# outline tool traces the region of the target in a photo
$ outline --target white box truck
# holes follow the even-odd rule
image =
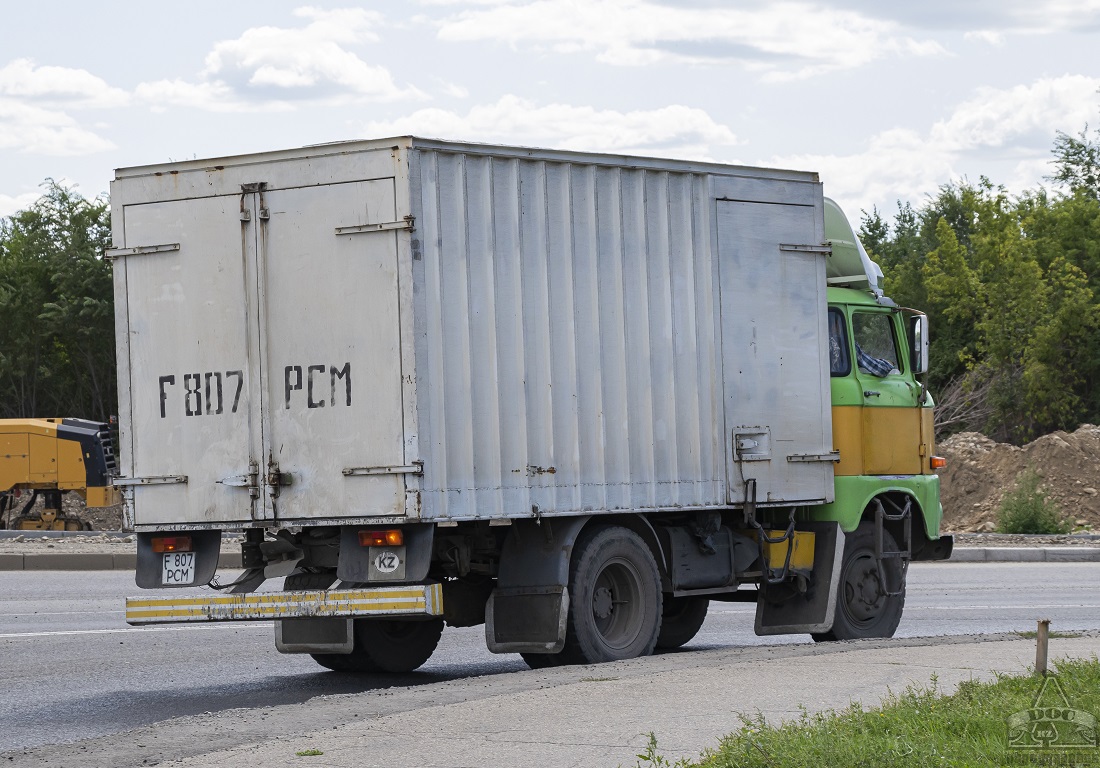
[[[127,524],[138,533],[138,587],[193,589],[127,601],[130,623],[273,618],[280,651],[307,653],[334,670],[409,670],[428,659],[445,625],[484,625],[490,650],[521,653],[534,666],[628,658],[684,644],[699,630],[710,600],[753,600],[759,633],[812,632],[818,639],[891,635],[901,617],[907,561],[947,557],[932,452],[931,401],[918,379],[927,362],[927,320],[883,298],[876,269],[814,174],[689,162],[400,138],[120,169],[111,190],[120,392],[120,460]],[[244,573],[225,588],[213,581],[224,532],[243,532]],[[284,576],[281,592],[256,588]]]

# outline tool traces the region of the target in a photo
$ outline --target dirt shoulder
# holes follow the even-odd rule
[[[1042,437],[1022,447],[996,442],[978,433],[961,433],[944,440],[936,450],[947,459],[947,468],[940,473],[945,530],[965,532],[987,531],[995,527],[997,510],[1004,495],[1015,487],[1018,477],[1030,468],[1041,477],[1041,488],[1081,530],[1100,532],[1100,427],[1084,424],[1073,433],[1057,432]]]

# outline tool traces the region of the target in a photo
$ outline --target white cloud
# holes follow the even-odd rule
[[[135,94],[138,99],[151,105],[154,111],[163,111],[168,106],[178,106],[218,112],[236,112],[256,110],[260,105],[250,104],[238,99],[231,88],[225,83],[221,81],[193,83],[178,79],[140,83],[135,90]],[[288,108],[283,104],[267,105],[269,109]]]
[[[285,28],[266,26],[249,29],[236,39],[219,42],[206,57],[201,82],[190,85],[180,81],[162,81],[142,90],[147,98],[162,95],[174,102],[214,109],[233,108],[234,102],[258,103],[308,100],[336,103],[367,100],[381,102],[424,97],[418,89],[398,86],[387,68],[367,63],[348,48],[379,40],[375,30],[384,22],[380,13],[358,8],[327,10],[305,7],[293,12],[308,22],[301,28]]]
[[[376,136],[412,134],[552,147],[562,149],[633,154],[655,154],[691,159],[709,159],[713,147],[737,144],[737,138],[729,128],[716,122],[703,110],[677,105],[657,109],[623,112],[562,104],[539,105],[532,101],[509,94],[493,104],[475,106],[465,115],[437,108],[422,109],[398,120],[373,122],[364,127],[365,135]]]
[[[439,80],[440,84],[444,93],[448,96],[459,99],[465,99],[469,97],[469,93],[468,89],[460,85],[451,82]]]
[[[0,218],[8,217],[17,212],[28,209],[41,195],[37,192],[28,192],[22,194],[14,195],[0,194]]]
[[[196,82],[179,78],[142,83],[134,90],[137,97],[157,111],[174,105],[221,112],[288,111],[303,103],[343,105],[365,102],[387,102],[426,98],[425,94],[413,86],[398,86],[387,67],[366,63],[352,48],[380,40],[376,31],[384,22],[380,13],[359,8],[324,10],[311,7],[297,8],[293,14],[307,21],[303,27],[291,28],[264,26],[247,29],[236,39],[218,42],[205,58],[205,65]]]
[[[961,151],[979,147],[1000,147],[1012,141],[1037,136],[1048,145],[1056,129],[1066,126],[1076,129],[1095,116],[1097,91],[1100,86],[1100,78],[1073,75],[1039,80],[1030,85],[1021,85],[1005,90],[986,88],[979,90],[974,98],[960,105],[948,119],[937,122],[932,128],[930,142],[949,151]]]
[[[114,148],[115,144],[81,127],[73,118],[61,111],[29,105],[15,100],[0,98],[0,150],[12,149],[32,153],[57,156],[73,156],[90,154]]]
[[[976,30],[964,33],[964,39],[971,41],[976,41],[988,44],[994,46],[1002,46],[1005,42],[1005,36],[1002,32],[991,30]]]
[[[1095,30],[1095,26],[1100,20],[1100,0],[1045,0],[1041,3],[1021,2],[1010,10],[1014,22],[1013,31],[1032,34],[1049,34],[1059,32],[1072,32],[1091,28]]]
[[[38,66],[30,59],[23,58],[11,61],[0,70],[0,95],[30,101],[54,104],[63,104],[70,107],[117,107],[126,105],[129,101],[129,96],[124,90],[109,86],[105,81],[85,70],[53,66]]]
[[[673,7],[649,0],[536,0],[460,12],[440,22],[439,38],[454,41],[503,41],[515,46],[546,47],[558,53],[592,51],[603,62],[618,65],[641,65],[667,61],[701,64],[739,62],[772,78],[804,77],[832,70],[858,67],[887,55],[924,56],[945,54],[937,42],[915,40],[902,34],[897,23],[875,19],[860,13],[796,1],[765,3],[752,7]]]
[[[1039,185],[1050,171],[1050,153],[1057,130],[1076,134],[1095,114],[1096,95],[1100,78],[1068,76],[1044,79],[1009,89],[980,89],[973,98],[959,104],[949,116],[933,124],[926,133],[897,128],[872,136],[865,150],[855,155],[793,155],[772,158],[765,163],[820,171],[826,194],[839,199],[853,216],[876,205],[889,216],[896,200],[907,200],[916,204],[947,182],[969,175],[972,181],[980,174],[993,175],[989,169],[995,162],[1005,168],[1005,178],[991,178],[1017,192]],[[966,162],[981,164],[966,168]]]

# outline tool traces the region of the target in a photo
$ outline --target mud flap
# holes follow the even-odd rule
[[[799,523],[797,530],[813,530],[816,534],[812,582],[805,594],[790,595],[783,585],[763,586],[758,595],[755,631],[758,636],[786,634],[828,632],[833,626],[844,547],[844,533],[837,522]],[[784,599],[776,599],[781,595]]]
[[[353,619],[341,617],[314,617],[275,620],[275,639],[276,649],[281,653],[315,653],[352,654],[354,647],[354,638]]]
[[[490,596],[485,609],[485,632],[487,649],[494,653],[528,652],[550,654],[560,652],[565,645],[569,598],[568,592],[569,568],[573,545],[590,516],[579,516],[532,520],[515,520],[503,547],[496,587]]]
[[[486,610],[486,643],[488,650],[494,653],[527,652],[552,654],[560,652],[565,644],[569,601],[567,588],[563,586],[542,587],[532,587],[494,591],[489,599]]]
[[[138,587],[144,589],[153,589],[183,587],[196,587],[206,585],[215,574],[219,563],[222,535],[220,530],[198,530],[181,532],[167,531],[154,533],[141,531],[137,535],[137,549],[135,582]],[[164,566],[164,555],[153,551],[153,537],[176,536],[190,536],[195,566],[190,580],[186,583],[165,583],[162,577]]]

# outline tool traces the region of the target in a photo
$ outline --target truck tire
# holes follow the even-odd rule
[[[890,583],[901,584],[901,594],[889,596],[880,580],[875,557],[875,529],[872,523],[863,523],[853,533],[846,536],[833,626],[830,631],[811,635],[816,642],[870,638],[891,638],[900,622],[904,606],[904,575],[900,558],[885,558],[882,566]],[[897,546],[892,536],[884,530],[883,547],[887,550],[896,550]]]
[[[315,661],[329,669],[342,672],[381,672],[396,673],[414,671],[428,660],[438,645],[444,625],[442,617],[428,620],[358,619],[354,621],[354,651],[350,654],[311,654]]]
[[[574,547],[570,569],[570,599],[565,646],[561,654],[561,663],[585,664],[633,658],[651,654],[656,644],[661,622],[662,598],[660,579],[656,563],[649,549],[639,535],[625,528],[613,526],[594,528],[583,532]]]
[[[665,596],[663,601],[662,622],[656,645],[656,649],[667,650],[680,648],[695,637],[705,620],[710,600],[705,597],[677,597]]]
[[[546,669],[561,665],[563,662],[561,654],[533,653],[524,652],[520,654],[526,664],[533,670]]]

